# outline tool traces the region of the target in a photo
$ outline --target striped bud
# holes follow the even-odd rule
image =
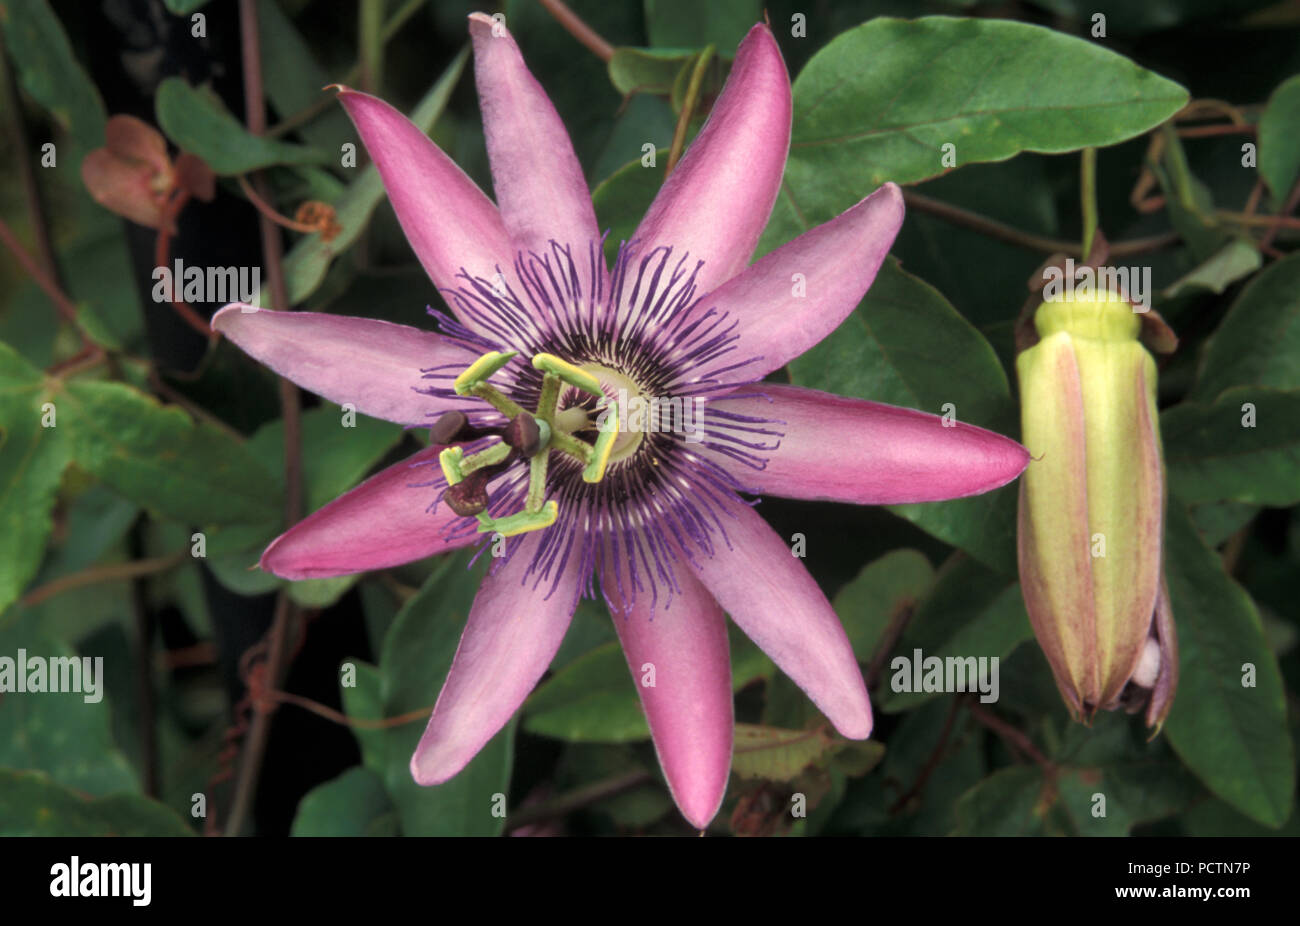
[[[1177,646],[1162,565],[1165,486],[1156,404],[1156,366],[1138,338],[1142,320],[1121,296],[1101,292],[1040,304],[1033,319],[1039,340],[1017,356],[1022,412],[1022,440],[1032,457],[1020,484],[1018,548],[1021,585],[1030,620],[1073,717],[1089,723],[1098,709],[1145,710],[1147,726],[1159,728],[1171,705],[1177,678]]]

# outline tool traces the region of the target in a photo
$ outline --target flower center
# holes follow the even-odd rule
[[[455,513],[479,519],[479,533],[494,532],[511,536],[552,526],[558,515],[558,502],[545,499],[547,470],[552,449],[571,456],[581,464],[583,482],[599,483],[604,477],[620,433],[618,399],[607,395],[609,376],[616,376],[624,395],[631,382],[615,371],[600,367],[605,383],[591,372],[546,353],[534,354],[531,365],[544,374],[536,411],[529,413],[487,381],[517,356],[517,351],[488,351],[456,378],[452,387],[457,395],[477,397],[487,402],[510,420],[497,442],[467,457],[456,442],[442,451],[438,459],[449,487],[444,498]],[[519,458],[527,459],[529,467],[528,489],[523,511],[497,519],[488,514],[487,482]],[[463,412],[446,412],[433,427],[434,439],[450,442],[479,435],[469,433]],[[567,385],[592,398],[599,413],[593,423],[583,405],[560,409],[561,391]],[[576,437],[575,432],[596,430],[596,439],[590,444]]]
[[[443,335],[484,355],[467,370],[455,363],[422,369],[428,394],[459,408],[456,400],[486,401],[495,412],[445,412],[430,434],[443,451],[443,476],[425,485],[448,485],[435,499],[460,514],[448,534],[537,532],[536,544],[509,544],[502,554],[508,559],[521,549],[532,549],[523,581],[549,584],[553,593],[566,569],[574,566],[587,581],[598,572],[609,599],[630,602],[640,590],[656,596],[662,582],[678,594],[673,565],[680,555],[711,557],[718,544],[728,544],[726,500],[748,490],[737,468],[761,471],[782,437],[781,422],[711,402],[745,384],[743,370],[758,358],[738,355],[737,322],[701,301],[696,278],[704,263],[664,245],[643,250],[624,241],[611,268],[606,268],[601,238],[580,249],[552,241],[546,249],[518,253],[509,271],[499,267],[494,281],[460,269],[461,286],[449,293],[456,317],[430,309]],[[494,424],[469,427],[469,420]]]

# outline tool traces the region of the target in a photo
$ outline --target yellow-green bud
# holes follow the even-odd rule
[[[1031,622],[1073,716],[1088,722],[1098,709],[1146,709],[1147,724],[1159,728],[1170,706],[1177,678],[1176,639],[1163,580],[1162,551],[1165,487],[1156,406],[1156,366],[1138,339],[1140,319],[1126,300],[1104,292],[1040,305],[1033,320],[1040,340],[1017,357],[1022,413],[1022,441],[1032,456],[1020,486],[1018,547],[1022,589]]]

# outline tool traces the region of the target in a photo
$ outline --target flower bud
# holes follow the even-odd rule
[[[1142,319],[1120,295],[1079,292],[1072,300],[1041,303],[1033,319],[1040,340],[1017,356],[1022,412],[1022,440],[1032,457],[1020,484],[1018,550],[1022,590],[1032,625],[1072,716],[1089,723],[1098,709],[1144,709],[1148,726],[1159,727],[1170,707],[1177,679],[1177,646],[1162,565],[1165,484],[1156,408],[1156,366],[1138,339]]]

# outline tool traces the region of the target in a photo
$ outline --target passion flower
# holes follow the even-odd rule
[[[716,813],[725,791],[732,751],[733,709],[725,612],[797,683],[844,736],[864,739],[873,725],[867,693],[849,641],[825,596],[797,557],[742,496],[761,493],[872,504],[930,501],[981,493],[1015,479],[1028,461],[1023,447],[1000,435],[919,412],[759,380],[828,335],[855,308],[883,261],[904,217],[901,193],[892,183],[747,268],[778,191],[790,139],[791,101],[788,74],[769,28],[756,25],[739,47],[731,75],[705,126],[663,186],[636,233],[608,268],[588,189],[564,127],[507,31],[484,14],[469,17],[496,206],[419,129],[379,99],[346,90],[339,95],[376,164],[407,238],[449,307],[436,334],[374,320],[227,306],[212,323],[244,350],[305,388],[370,415],[431,429],[434,446],[377,475],[288,530],[264,552],[261,566],[295,580],[388,567],[495,537],[502,549],[477,595],[457,654],[411,766],[416,781],[433,786],[455,775],[508,720],[550,665],[581,595],[603,593],[632,669],[668,784],[686,819],[703,828]],[[655,666],[654,685],[640,684],[647,664]]]

